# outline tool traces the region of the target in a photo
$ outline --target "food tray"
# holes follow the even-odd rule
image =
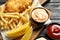
[[[39,31],[38,30],[33,32],[34,35],[34,32],[37,32],[37,36],[40,32],[42,32],[43,27],[42,29],[40,29]],[[39,7],[39,5],[37,7]],[[32,40],[33,37],[31,39]],[[4,40],[6,39],[4,38]],[[42,7],[42,6],[40,5]],[[36,2],[36,1],[35,1]],[[33,35],[32,35],[33,36]]]

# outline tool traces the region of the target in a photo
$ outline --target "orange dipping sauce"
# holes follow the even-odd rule
[[[47,12],[43,9],[35,9],[34,11],[33,9],[32,16],[33,20],[37,22],[41,22],[40,23],[44,22],[48,20],[48,16]]]

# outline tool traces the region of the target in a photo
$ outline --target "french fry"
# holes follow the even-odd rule
[[[27,21],[29,21],[30,17],[29,18],[29,14],[24,15],[26,16]]]
[[[0,12],[3,12],[5,8],[4,4],[3,6],[2,4],[0,7]]]
[[[18,12],[14,12],[12,13],[6,13],[4,14],[11,15],[19,15],[19,13]]]
[[[8,21],[6,21],[1,15],[1,19],[6,23],[8,23]]]
[[[2,28],[1,26],[1,30],[4,30],[3,26]]]
[[[14,29],[13,25],[11,24],[9,24],[10,28],[13,29]]]
[[[30,27],[25,34],[21,39],[22,40],[30,40],[30,38],[32,34],[33,30],[32,27]]]
[[[5,26],[5,28],[9,30],[10,28],[7,23]]]
[[[20,15],[22,21],[25,22],[27,21],[26,17],[22,15]]]
[[[17,28],[16,24],[13,22],[13,24],[14,28]]]
[[[0,7],[0,12],[4,12],[2,10],[2,7]]]
[[[9,18],[5,17],[6,20],[9,21]]]
[[[9,22],[9,24],[12,23],[13,19],[12,18]]]
[[[22,25],[22,23],[20,19],[19,22],[17,25],[17,27],[21,27]]]
[[[6,23],[4,28],[7,29],[7,25]]]
[[[4,13],[0,12],[0,17],[1,19],[1,15],[2,17]]]
[[[7,17],[18,18],[20,17],[16,15],[9,15],[5,14],[2,16]]]
[[[4,23],[1,19],[0,21],[0,25],[4,25]]]
[[[10,29],[7,25],[7,29],[10,30]]]
[[[17,24],[18,23],[18,19],[13,19],[13,21]]]

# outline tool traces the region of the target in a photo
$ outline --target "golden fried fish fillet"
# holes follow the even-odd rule
[[[22,12],[27,8],[28,8],[29,5],[31,5],[33,0],[8,0],[6,4],[5,5],[5,11],[3,12]]]

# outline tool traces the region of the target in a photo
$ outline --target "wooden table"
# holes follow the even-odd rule
[[[40,28],[39,30],[33,31],[32,35],[30,39],[30,40],[34,40],[39,34],[43,29],[44,27]]]

